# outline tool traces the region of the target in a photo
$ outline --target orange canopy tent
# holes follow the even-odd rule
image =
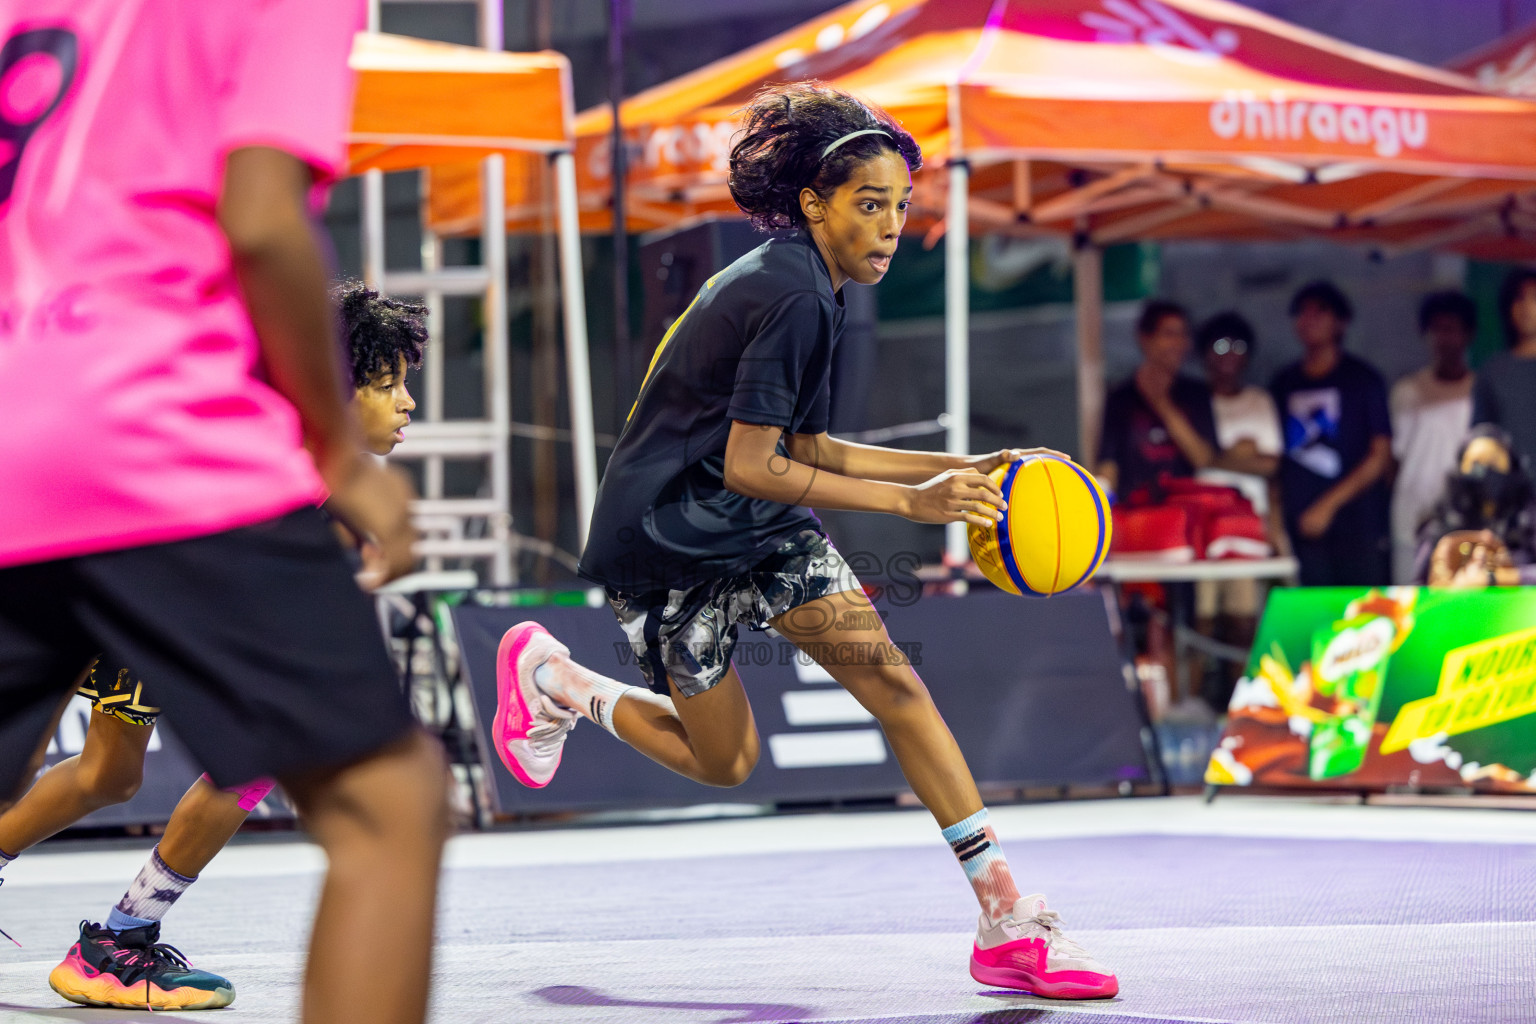
[[[634,209],[659,220],[702,212],[728,202],[723,179],[737,110],[764,83],[817,77],[888,109],[918,138],[933,169],[918,189],[915,228],[943,221],[950,269],[946,291],[949,446],[967,448],[966,243],[971,224],[1010,234],[1070,233],[1079,240],[1080,411],[1084,449],[1097,427],[1103,385],[1095,275],[1097,245],[1137,239],[1325,237],[1380,245],[1388,251],[1536,234],[1525,205],[1536,188],[1536,104],[1488,94],[1463,76],[1344,44],[1223,0],[857,0],[761,44],[624,102],[623,127],[634,148],[626,185]],[[606,207],[609,109],[599,107],[577,118],[577,163],[587,227],[599,223]],[[434,175],[429,218],[444,229],[472,214],[450,167]],[[514,217],[528,196],[513,179],[508,190]],[[952,549],[964,552],[963,531],[952,531]]]
[[[580,540],[584,541],[596,493],[596,455],[573,155],[573,106],[569,60],[559,53],[511,53],[367,32],[357,34],[349,60],[357,79],[349,141],[349,172],[369,174],[376,194],[371,207],[382,210],[382,186],[375,172],[429,167],[456,162],[480,182],[483,162],[493,206],[500,206],[501,156],[529,155],[555,165],[567,365]],[[505,244],[498,213],[485,230],[485,267],[389,274],[384,270],[382,217],[364,216],[364,244],[367,275],[376,287],[409,293],[444,291],[486,295],[487,422],[430,422],[417,427],[411,453],[430,457],[486,451],[504,462],[511,417],[506,378]],[[500,512],[510,500],[509,474],[493,472],[493,489]],[[498,574],[510,573],[498,551]]]
[[[358,76],[349,139],[349,171],[414,169],[513,151],[547,154],[570,150],[574,139],[569,60],[555,52],[516,53],[485,50],[379,33],[358,33],[348,63]]]
[[[976,175],[970,219],[991,229],[1027,233],[1042,229],[1103,231],[1102,240],[1216,235],[1289,237],[1299,231],[1394,243],[1435,240],[1451,219],[1464,226],[1467,210],[1496,210],[1512,194],[1536,188],[1536,107],[1482,93],[1464,77],[1340,43],[1222,0],[858,0],[768,41],[629,99],[623,106],[624,127],[634,149],[627,183],[642,226],[730,208],[723,181],[736,110],[763,83],[814,77],[848,89],[891,111],[917,136],[932,166],[964,156]],[[584,226],[599,227],[607,209],[610,112],[604,105],[577,118],[577,162]],[[476,203],[458,171],[444,167],[434,178],[429,217],[439,230],[472,221]],[[509,183],[509,216],[524,214],[522,177]]]

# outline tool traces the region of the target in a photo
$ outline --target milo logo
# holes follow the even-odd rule
[[[1361,625],[1342,629],[1328,644],[1315,670],[1322,680],[1336,681],[1351,675],[1376,669],[1383,664],[1390,652],[1395,635],[1395,627],[1390,619],[1377,617]]]

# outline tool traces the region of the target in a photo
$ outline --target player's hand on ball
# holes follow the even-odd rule
[[[909,486],[902,515],[915,522],[937,524],[962,521],[979,526],[991,526],[1001,519],[1006,502],[998,485],[984,473],[969,468],[946,471],[925,482]]]
[[[1011,448],[974,456],[969,459],[969,467],[985,474],[1001,466],[1010,464],[1030,456],[1051,456],[1064,459],[1070,459],[1065,453],[1042,447],[1033,448]]]
[[[409,504],[414,495],[412,486],[403,474],[360,454],[358,459],[333,489],[327,506],[360,537],[364,568],[357,578],[365,588],[372,589],[412,571],[415,560],[413,550],[416,534],[409,515]]]

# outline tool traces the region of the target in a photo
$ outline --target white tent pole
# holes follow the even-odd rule
[[[361,187],[361,229],[362,267],[364,282],[369,288],[384,291],[385,259],[385,204],[383,171],[369,170],[363,173]]]
[[[969,427],[969,286],[968,223],[969,163],[962,158],[950,161],[945,247],[945,330],[946,412],[949,419],[945,449],[954,454],[968,454],[970,450]],[[954,563],[969,561],[969,547],[965,523],[957,522],[946,525],[945,552]]]
[[[1093,472],[1105,398],[1105,366],[1103,348],[1102,250],[1085,241],[1076,246],[1073,258],[1074,302],[1076,342],[1078,415],[1078,462]]]
[[[498,585],[513,584],[515,572],[509,540],[512,497],[511,493],[510,434],[511,427],[510,362],[507,282],[508,264],[505,216],[505,156],[495,153],[482,161],[482,260],[488,279],[484,302],[485,405],[487,418],[491,421],[496,444],[490,455],[491,494],[500,513],[492,523],[493,535],[505,541],[497,549],[492,566],[493,581]]]
[[[558,212],[558,224],[570,418],[571,422],[574,472],[578,512],[577,527],[578,547],[585,548],[597,489],[596,448],[591,396],[588,334],[587,330],[574,157],[571,152],[560,152],[554,158]]]

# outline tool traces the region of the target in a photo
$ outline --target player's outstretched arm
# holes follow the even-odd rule
[[[361,448],[361,436],[346,407],[327,285],[327,268],[307,210],[307,196],[312,183],[311,167],[299,158],[277,148],[251,147],[234,150],[228,157],[217,212],[219,225],[229,242],[233,263],[247,309],[256,328],[270,381],[296,407],[321,474],[332,487]]]
[[[327,287],[327,268],[306,207],[312,178],[308,163],[284,151],[263,146],[233,150],[227,159],[217,213],[219,225],[230,245],[233,266],[259,339],[269,380],[296,408],[318,468],[331,494],[331,506],[339,517],[374,542],[368,551],[368,573],[383,580],[402,575],[411,569],[413,534],[408,517],[409,485],[364,457],[361,433],[346,403]]]
[[[945,471],[970,469],[986,474],[1000,465],[1034,454],[1066,455],[1046,448],[1006,449],[980,455],[958,455],[941,452],[913,451],[861,444],[822,434],[786,435],[786,447],[796,461],[856,479],[912,484],[924,482]]]
[[[945,468],[908,484],[853,477],[778,454],[777,445],[784,435],[783,428],[733,421],[725,453],[724,482],[731,491],[751,497],[829,510],[886,512],[924,523],[966,522],[986,526],[997,520],[1005,503],[996,483],[973,468]]]

